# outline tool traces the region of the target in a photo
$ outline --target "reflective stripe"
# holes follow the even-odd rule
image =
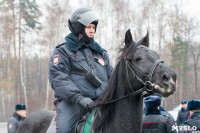
[[[59,103],[57,99],[57,111],[56,116],[57,114],[56,119],[56,133],[57,133],[58,123],[58,103]]]

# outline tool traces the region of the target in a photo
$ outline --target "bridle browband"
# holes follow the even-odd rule
[[[102,105],[106,105],[112,103],[126,98],[130,96],[134,96],[138,94],[144,92],[142,91],[146,91],[150,92],[154,90],[154,88],[151,82],[152,77],[155,70],[159,63],[164,63],[164,61],[160,60],[160,59],[155,62],[148,75],[144,73],[137,67],[132,64],[127,58],[128,57],[124,57],[126,72],[127,77],[128,81],[128,84],[131,89],[133,92],[129,94],[113,100],[106,102],[101,104],[100,106]],[[129,75],[128,77],[129,73],[128,75],[128,69],[130,70],[134,78],[135,77],[141,84],[142,82],[143,87],[138,90],[134,91],[134,90],[131,85]],[[145,81],[140,78],[137,74],[138,73],[146,77],[145,79],[146,79]],[[138,45],[135,46],[135,47],[136,48]],[[136,51],[135,49],[134,52]],[[94,105],[93,107],[95,107]]]

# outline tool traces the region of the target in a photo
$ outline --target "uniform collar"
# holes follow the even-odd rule
[[[18,121],[22,119],[22,117],[18,114],[15,112],[14,111],[13,117],[15,117]]]
[[[181,111],[184,112],[188,111],[186,108],[185,110],[182,106]]]
[[[192,114],[189,118],[190,119],[191,119],[197,116],[200,116],[200,112],[196,112]]]
[[[161,111],[157,109],[152,108],[148,108],[145,113],[145,115],[157,114],[161,114]]]
[[[65,38],[66,44],[70,51],[76,51],[81,48],[83,47],[83,46],[78,38],[79,37],[77,37],[72,33],[68,34]],[[90,48],[98,52],[103,53],[103,50],[100,45],[96,42],[95,42],[94,38],[93,40],[89,47]]]

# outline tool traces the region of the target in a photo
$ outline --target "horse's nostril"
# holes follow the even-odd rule
[[[164,74],[162,79],[164,82],[168,82],[170,80],[170,76],[168,74]]]

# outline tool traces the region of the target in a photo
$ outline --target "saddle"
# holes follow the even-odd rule
[[[97,109],[92,110],[91,112],[89,112],[80,119],[77,123],[75,127],[75,133],[93,133],[92,129],[93,121],[95,118],[97,113]]]

